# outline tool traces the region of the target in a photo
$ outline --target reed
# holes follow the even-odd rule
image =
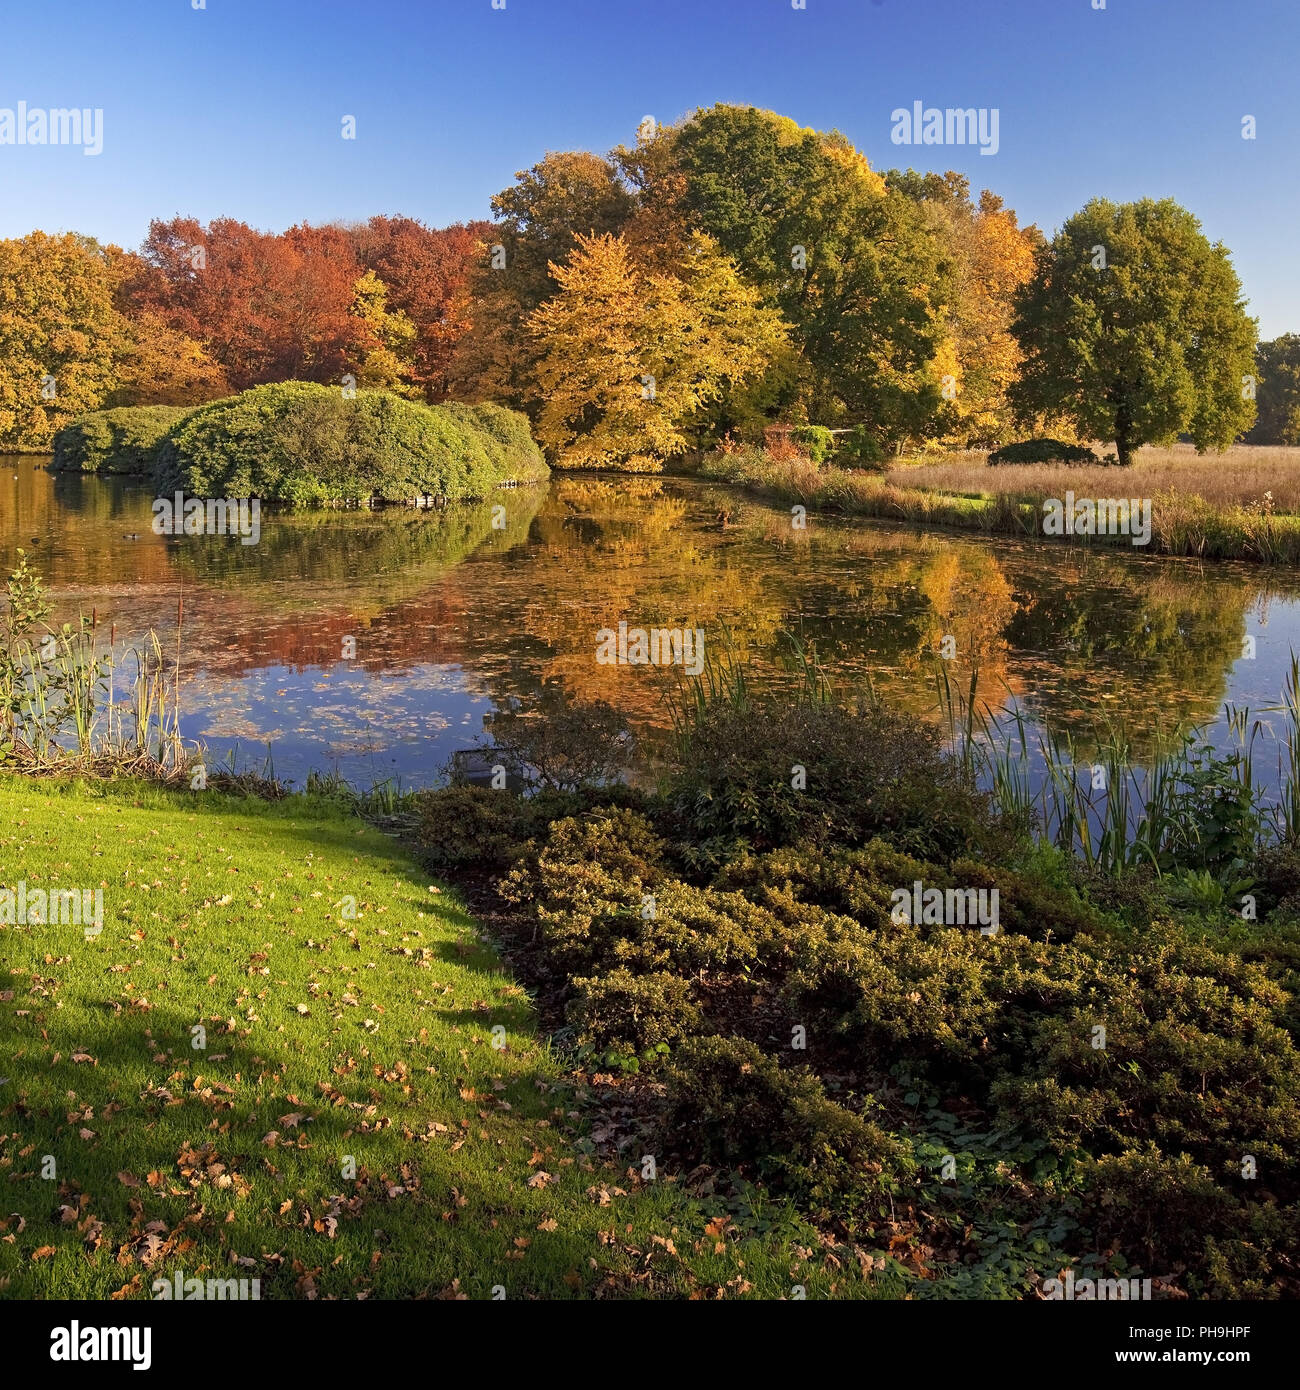
[[[1206,725],[1179,726],[1157,740],[1157,751],[1147,767],[1135,758],[1130,734],[1122,723],[1111,721],[1096,727],[1089,757],[1083,758],[1074,731],[1044,728],[1033,737],[1019,708],[999,716],[984,702],[976,708],[977,672],[965,693],[951,682],[942,666],[935,682],[946,743],[970,780],[988,790],[1003,815],[1097,871],[1119,877],[1145,863],[1161,875],[1206,875],[1224,885],[1238,884],[1253,854],[1269,843],[1300,840],[1300,658],[1293,653],[1281,703],[1264,711],[1285,716],[1280,734],[1245,708],[1227,706],[1229,749],[1217,752],[1210,744]],[[1256,774],[1256,760],[1269,737],[1276,743],[1277,779],[1272,795]]]
[[[19,567],[8,579],[0,672],[0,765],[11,764],[28,773],[76,772],[101,774],[109,771],[169,780],[181,777],[198,754],[197,746],[187,749],[179,731],[180,650],[179,639],[174,665],[166,659],[157,633],[150,632],[143,642],[119,652],[114,624],[105,645],[97,611],[54,629],[44,625],[50,609],[41,584],[20,553]],[[119,665],[134,666],[134,677],[123,684],[118,673]]]

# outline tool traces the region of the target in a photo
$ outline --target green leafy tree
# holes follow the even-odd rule
[[[790,326],[799,369],[795,374],[779,358],[773,365],[787,386],[768,395],[771,412],[802,414],[819,422],[866,421],[886,439],[900,439],[923,429],[941,405],[940,384],[932,365],[944,336],[943,314],[949,272],[938,241],[915,202],[891,189],[844,136],[803,128],[787,118],[752,107],[717,105],[657,134],[654,141],[614,153],[648,215],[670,207],[684,224],[711,236]],[[646,145],[667,144],[668,156]]]
[[[1247,437],[1249,443],[1293,445],[1300,444],[1300,335],[1288,333],[1268,342],[1259,343],[1256,352],[1257,374],[1259,378],[1257,390],[1257,421]]]
[[[1253,422],[1255,406],[1246,380],[1253,376],[1256,323],[1245,314],[1239,282],[1224,245],[1207,241],[1196,218],[1170,199],[1117,205],[1098,198],[1071,217],[1037,259],[1034,275],[1019,295],[1013,329],[1024,356],[1021,374],[1009,393],[1022,420],[1043,414],[1067,418],[1087,437],[1114,440],[1120,464],[1131,464],[1134,451],[1144,443],[1168,443],[1187,432],[1200,451],[1225,448]]]

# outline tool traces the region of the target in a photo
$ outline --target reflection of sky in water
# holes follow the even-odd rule
[[[963,693],[975,666],[981,702],[1068,730],[1086,746],[1095,720],[1127,720],[1144,755],[1176,722],[1213,720],[1215,742],[1226,747],[1225,700],[1282,729],[1283,717],[1262,712],[1280,700],[1293,648],[1300,652],[1300,578],[1294,572],[1196,562],[815,517],[807,535],[794,535],[788,512],[697,481],[555,478],[548,492],[505,493],[509,529],[493,530],[488,506],[447,513],[264,513],[262,543],[248,548],[222,538],[157,538],[149,533],[150,492],[129,480],[50,476],[24,460],[0,469],[0,559],[26,547],[65,619],[94,609],[104,630],[116,623],[119,650],[154,629],[174,660],[178,595],[184,594],[182,729],[220,760],[233,751],[240,767],[262,770],[269,750],[277,776],[300,784],[312,767],[365,786],[399,776],[408,787],[434,781],[455,751],[478,741],[487,715],[504,700],[535,701],[546,688],[622,706],[640,730],[665,727],[661,671],[594,664],[595,631],[618,623],[707,626],[725,622],[760,682],[793,679],[779,670],[783,630],[814,646],[838,691],[872,686],[918,718],[934,718],[938,643],[953,632],[960,657],[946,669]],[[1276,751],[1260,743],[1257,770],[1262,781],[1276,768]],[[339,660],[346,636],[357,639],[357,660]],[[1255,659],[1240,657],[1245,633],[1258,639]],[[717,524],[723,502],[732,523]]]
[[[258,767],[269,756],[278,777],[300,783],[308,770],[336,772],[352,784],[363,787],[398,778],[405,786],[433,782],[456,750],[475,744],[493,701],[456,667],[418,666],[400,673],[376,674],[341,663],[330,669],[313,668],[297,671],[280,665],[259,669],[233,680],[198,671],[184,686],[187,705],[200,700],[203,712],[181,717],[183,737],[203,743],[219,765],[234,755],[237,767]]]

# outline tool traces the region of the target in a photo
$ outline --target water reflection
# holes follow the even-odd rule
[[[866,683],[924,719],[933,716],[936,655],[945,636],[954,638],[953,681],[964,688],[976,668],[980,700],[1086,736],[1095,719],[1123,718],[1143,756],[1179,721],[1212,719],[1227,700],[1257,708],[1277,701],[1290,647],[1300,648],[1300,582],[1286,573],[815,518],[805,532],[793,529],[789,513],[693,480],[555,478],[548,488],[503,492],[494,503],[431,512],[264,513],[261,543],[247,548],[231,538],[157,537],[149,530],[151,492],[130,480],[48,474],[30,458],[0,459],[0,557],[27,547],[65,617],[90,608],[126,642],[154,627],[172,645],[183,595],[184,733],[259,766],[270,743],[276,773],[300,782],[309,768],[334,768],[360,783],[399,773],[411,785],[432,781],[454,751],[475,741],[491,708],[508,697],[535,699],[549,686],[623,707],[642,732],[664,727],[660,670],[596,664],[596,632],[619,624],[726,628],[764,680],[790,680],[779,664],[783,629],[812,644],[837,685]],[[1245,635],[1257,637],[1256,659],[1241,659]]]

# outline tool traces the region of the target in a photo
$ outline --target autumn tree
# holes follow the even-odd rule
[[[1256,324],[1244,311],[1240,283],[1222,243],[1209,243],[1195,217],[1170,199],[1117,205],[1098,198],[1071,217],[1037,257],[1034,276],[1019,295],[1013,330],[1024,356],[1021,375],[1010,391],[1013,403],[1024,418],[1039,412],[1059,412],[1088,437],[1114,440],[1120,464],[1131,464],[1134,451],[1144,443],[1169,443],[1185,431],[1200,450],[1226,448],[1254,419],[1255,407],[1247,383],[1253,376]]]
[[[526,328],[530,315],[559,289],[552,267],[564,264],[580,238],[620,233],[633,212],[633,200],[612,161],[587,152],[550,153],[490,201],[497,224],[490,229],[466,288],[464,311],[473,323],[473,331],[462,338],[450,368],[453,393],[468,399],[489,399],[535,412],[540,404],[535,341]]]
[[[285,378],[335,382],[363,355],[364,323],[352,312],[357,280],[362,273],[352,240],[343,228],[296,226],[279,235],[261,232],[233,219],[214,219],[207,227],[190,218],[152,223],[141,253],[151,272],[137,279],[135,311],[155,313],[172,327],[203,343],[237,389]]]
[[[44,449],[61,426],[77,414],[99,407],[114,383],[114,360],[121,347],[122,323],[113,306],[113,277],[105,250],[91,238],[71,233],[55,236],[38,231],[20,239],[0,240],[0,444],[23,449]]]
[[[418,396],[421,390],[410,381],[417,334],[416,328],[403,312],[388,309],[388,288],[373,271],[368,271],[355,283],[352,313],[364,324],[364,335],[357,338],[355,350],[360,353],[356,375],[356,385],[371,389],[383,389],[407,396]]]
[[[946,268],[938,242],[915,203],[893,190],[843,135],[802,128],[787,118],[751,107],[717,105],[655,135],[668,146],[668,155],[622,157],[630,180],[642,179],[640,199],[653,207],[660,195],[670,198],[690,227],[711,236],[789,325],[800,365],[797,386],[775,397],[776,409],[796,409],[819,423],[865,422],[887,441],[923,430],[941,405],[940,381],[933,362],[942,339]],[[681,188],[663,170],[669,161],[681,175]]]
[[[475,269],[487,263],[492,224],[482,220],[435,230],[412,218],[377,216],[350,231],[361,264],[386,286],[388,312],[402,314],[415,329],[405,376],[418,387],[428,402],[442,401],[449,394],[451,362],[457,347],[472,326],[469,314],[469,279]]]
[[[1021,354],[1010,327],[1015,311],[1015,295],[1033,273],[1035,253],[1045,240],[1035,226],[1019,227],[1016,214],[986,189],[976,203],[971,201],[968,178],[958,173],[921,173],[889,171],[887,183],[920,205],[950,267],[948,314],[945,321],[947,343],[936,356],[946,408],[937,425],[952,443],[996,445],[1010,434],[1013,422],[1007,391],[1018,374]]]
[[[725,386],[760,374],[785,335],[781,321],[708,237],[692,236],[676,274],[639,268],[623,238],[608,235],[577,236],[569,261],[549,267],[560,290],[530,314],[527,327],[537,347],[537,380],[543,396],[536,433],[560,464],[571,467],[616,467],[635,472],[659,471],[664,460],[689,448],[688,428],[703,406],[719,397]]]

